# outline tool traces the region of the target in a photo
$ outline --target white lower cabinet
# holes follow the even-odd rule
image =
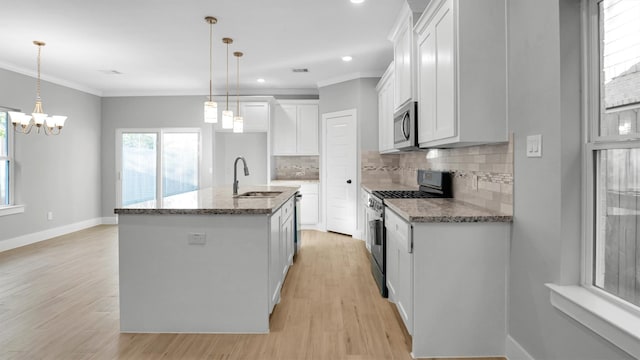
[[[270,296],[269,303],[269,314],[273,311],[274,306],[280,301],[280,293],[290,265],[292,264],[294,251],[294,225],[295,217],[293,216],[294,200],[292,197],[278,210],[271,215],[270,224],[269,257],[269,292]]]
[[[395,304],[408,332],[412,335],[412,355],[416,358],[435,358],[490,357],[505,353],[506,323],[506,275],[508,260],[510,223],[491,222],[477,223],[409,223],[388,207],[385,207],[385,222],[387,245],[387,284],[389,292],[389,300]]]
[[[281,223],[281,261],[282,275],[283,283],[289,267],[292,263],[293,257],[293,246],[294,226],[293,205],[291,200],[283,205],[283,213]]]
[[[412,229],[411,225],[405,221],[387,207],[385,210],[385,219],[387,255],[387,285],[389,292],[389,300],[394,302],[409,334],[413,334],[413,268],[412,239]]]
[[[300,193],[302,196],[300,205],[300,209],[301,213],[300,220],[301,225],[316,225],[319,221],[319,184],[315,183],[302,183],[300,186]]]
[[[415,358],[488,357],[505,354],[506,322],[506,275],[508,260],[510,223],[412,223],[413,233],[413,266],[412,273],[414,306],[413,311],[412,353]],[[410,278],[399,274],[399,278]],[[402,288],[400,279],[398,287]]]
[[[273,311],[274,306],[280,301],[280,289],[282,285],[282,280],[280,262],[280,251],[281,244],[280,237],[281,209],[272,214],[270,221],[270,232],[269,255],[269,292],[270,296],[269,301],[269,314]]]

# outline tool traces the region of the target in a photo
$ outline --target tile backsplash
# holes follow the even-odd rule
[[[294,179],[299,180],[315,180],[319,179],[319,156],[273,156],[275,175],[275,179],[282,180],[290,180]]]
[[[416,173],[417,169],[427,169],[453,172],[453,190],[455,198],[492,210],[509,215],[513,214],[513,135],[508,143],[484,145],[450,149],[434,149],[398,154],[388,154],[382,155],[375,151],[363,152],[361,156],[361,173],[363,182],[398,183],[409,186],[417,186]],[[473,188],[473,176],[477,177],[477,190]]]

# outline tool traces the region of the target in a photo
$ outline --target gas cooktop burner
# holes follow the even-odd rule
[[[386,199],[397,198],[406,199],[429,198],[437,198],[444,197],[441,195],[427,192],[423,191],[412,191],[373,191],[373,195],[383,199],[388,198]]]

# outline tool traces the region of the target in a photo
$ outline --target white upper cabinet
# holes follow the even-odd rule
[[[319,109],[318,104],[301,104],[297,106],[297,153],[300,155],[318,155],[318,136],[319,134],[318,129]]]
[[[296,100],[284,101],[278,102],[275,106],[272,124],[273,140],[273,155],[318,155],[318,139],[319,109],[317,100]]]
[[[265,102],[240,102],[240,115],[244,117],[243,132],[268,132],[270,110],[269,103]]]
[[[297,105],[281,104],[275,104],[274,116],[272,124],[273,138],[273,155],[295,155],[297,151]]]
[[[415,91],[415,46],[413,26],[414,16],[406,2],[403,7],[389,36],[389,40],[393,41],[394,53],[394,72],[395,76],[394,87],[394,95],[393,110],[397,109],[405,103],[414,99]]]
[[[378,92],[379,143],[379,152],[382,153],[396,152],[398,150],[394,148],[393,135],[394,94],[394,63],[392,62],[389,66],[379,82],[376,88]]]
[[[268,132],[270,115],[270,103],[268,100],[262,101],[251,101],[246,97],[240,97],[239,115],[243,117],[243,132]],[[215,130],[219,132],[231,132],[233,129],[222,129],[222,111],[227,109],[226,97],[217,99],[218,105],[218,122],[215,127]],[[235,97],[233,97],[233,102],[230,98],[228,105],[228,109],[232,111],[234,117],[238,115],[238,103]]]
[[[474,1],[470,0],[432,0],[415,26],[417,41],[418,140],[420,147],[452,147],[508,141],[506,117],[506,65],[505,0]]]

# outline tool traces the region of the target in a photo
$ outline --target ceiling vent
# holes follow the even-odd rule
[[[295,73],[308,73],[309,71],[309,69],[307,68],[295,68],[291,70]]]

